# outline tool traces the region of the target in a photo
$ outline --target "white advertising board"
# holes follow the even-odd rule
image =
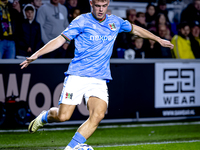
[[[199,107],[200,105],[200,64],[198,63],[156,63],[155,66],[155,108],[172,108],[191,107]]]

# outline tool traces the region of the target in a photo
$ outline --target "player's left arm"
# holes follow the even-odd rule
[[[164,47],[170,47],[168,48],[173,49],[174,45],[169,41],[162,39],[159,37],[153,34],[147,30],[136,25],[132,24],[132,32],[131,30],[132,34],[133,34],[143,38],[150,39],[151,39],[158,42],[159,43]]]

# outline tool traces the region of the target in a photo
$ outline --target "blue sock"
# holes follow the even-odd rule
[[[72,148],[74,148],[76,145],[81,144],[86,142],[85,136],[84,138],[79,132],[76,132],[74,136],[68,145],[69,146]]]
[[[47,118],[49,110],[42,116],[42,120],[40,120],[44,123],[48,123],[48,119]]]

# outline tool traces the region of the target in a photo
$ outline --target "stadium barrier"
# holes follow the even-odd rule
[[[165,59],[136,59],[131,61],[122,59],[111,59],[111,72],[113,79],[108,83],[109,95],[109,106],[105,118],[102,123],[130,122],[143,121],[160,121],[185,119],[200,118],[200,60],[187,60]],[[13,95],[20,96],[15,101],[23,101],[27,102],[33,118],[39,114],[42,110],[47,110],[53,106],[58,106],[59,97],[62,89],[64,78],[64,73],[67,69],[70,59],[39,59],[34,62],[25,69],[21,70],[19,64],[24,60],[16,59],[17,60],[2,59],[0,62],[0,102],[5,103],[5,98]],[[62,124],[77,124],[81,123],[88,118],[89,113],[83,101],[80,105],[77,106],[71,120]]]

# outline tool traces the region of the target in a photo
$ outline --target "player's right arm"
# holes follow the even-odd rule
[[[59,35],[59,36],[50,41],[40,49],[34,53],[34,54],[27,58],[25,58],[27,59],[20,64],[21,65],[21,69],[26,68],[31,62],[35,60],[39,57],[43,55],[53,51],[60,47],[61,46],[66,42],[66,40],[63,36]]]

